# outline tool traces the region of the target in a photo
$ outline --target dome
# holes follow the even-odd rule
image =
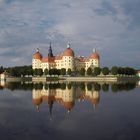
[[[37,59],[41,60],[42,59],[42,55],[38,52],[37,52],[33,54],[33,59]]]
[[[67,110],[71,110],[73,108],[74,104],[74,102],[63,102],[63,105]]]
[[[95,98],[91,99],[91,102],[95,105],[97,105],[99,102],[100,101],[99,98]]]
[[[63,56],[70,56],[74,57],[74,53],[72,49],[69,47],[65,49],[63,53]]]
[[[91,53],[90,58],[95,59],[100,59],[100,57],[98,53],[97,54],[96,50],[93,50],[92,55]]]
[[[42,98],[37,98],[39,99],[33,99],[32,101],[34,105],[40,105],[42,102]]]

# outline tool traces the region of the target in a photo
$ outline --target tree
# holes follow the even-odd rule
[[[36,69],[33,70],[33,75],[38,75],[38,70]]]
[[[96,91],[100,91],[101,88],[100,84],[96,83],[94,83],[94,90]]]
[[[62,90],[65,90],[66,88],[66,83],[61,83],[60,86]]]
[[[27,69],[25,72],[25,74],[29,76],[30,75],[32,75],[32,70],[31,69]]]
[[[125,70],[125,74],[128,75],[135,75],[136,73],[135,74],[135,69],[128,67],[126,67]]]
[[[106,92],[109,90],[109,84],[106,84],[106,83],[102,85],[102,89],[105,93]]]
[[[21,74],[19,70],[14,67],[10,69],[9,74],[12,76],[18,77],[22,75]]]
[[[80,71],[80,75],[85,76],[85,68],[81,68]]]
[[[67,86],[68,89],[70,90],[72,87],[71,83],[68,83]]]
[[[95,76],[100,75],[101,71],[101,68],[99,67],[95,67],[94,70],[94,74]]]
[[[66,70],[67,69],[63,68],[61,70],[61,75],[66,75]]]
[[[118,67],[114,66],[111,68],[111,74],[116,75],[118,74]]]
[[[124,68],[120,67],[118,69],[118,74],[124,74]]]
[[[12,73],[13,76],[17,76],[20,77],[22,74],[24,77],[25,75],[33,75],[33,72],[34,70],[32,70],[32,66],[30,65],[29,66],[15,66],[15,67],[8,67],[8,68],[4,68],[4,70],[6,70],[10,74],[10,70]],[[13,75],[13,72],[16,73]],[[12,70],[11,70],[12,69]],[[13,72],[12,71],[13,71]],[[15,71],[15,72],[14,71]]]
[[[112,92],[118,92],[118,85],[116,84],[112,84],[111,86]]]
[[[40,76],[44,75],[43,74],[43,70],[41,68],[39,69],[34,69],[33,71],[33,75]]]
[[[57,75],[57,69],[55,68],[52,69],[52,74],[55,75]]]
[[[108,75],[109,73],[109,68],[108,67],[104,67],[103,69],[102,67],[102,71],[103,75]]]
[[[12,69],[11,67],[9,75],[10,74],[12,76],[16,76],[16,71],[13,67]]]
[[[53,69],[49,69],[49,75],[53,75]]]
[[[90,75],[88,76],[92,75],[92,69],[89,67],[87,70],[87,75]]]
[[[87,88],[90,92],[92,89],[92,84],[90,83],[87,84]]]
[[[80,83],[80,88],[83,92],[85,89],[85,83],[81,82],[83,83]]]
[[[61,74],[61,70],[59,69],[57,69],[56,74],[59,76]]]
[[[30,69],[30,73],[33,77],[33,69]]]
[[[42,76],[43,75],[43,71],[40,67],[40,69],[37,69],[37,75]]]
[[[35,83],[33,86],[33,88],[37,90],[40,89],[40,90],[43,89],[43,83]]]
[[[44,70],[44,74],[47,75],[49,74],[49,70],[47,68]]]
[[[23,78],[26,74],[26,73],[25,69],[21,69],[20,72],[22,76],[23,74]]]
[[[68,68],[67,73],[69,75],[71,75],[72,72],[70,68]]]
[[[128,67],[119,67],[118,70],[118,74],[131,75],[135,75],[136,73],[135,69]]]

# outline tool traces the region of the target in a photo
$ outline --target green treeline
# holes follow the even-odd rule
[[[136,70],[134,68],[128,67],[120,67],[114,66],[110,69],[107,67],[99,68],[101,67],[96,67],[93,69],[89,67],[86,71],[84,68],[82,68],[78,71],[73,71],[70,69],[68,69],[67,72],[65,68],[59,69],[46,69],[45,68],[44,73],[42,69],[32,69],[32,68],[31,64],[30,66],[18,66],[14,67],[4,68],[1,66],[0,69],[0,73],[4,72],[2,71],[6,71],[8,72],[10,76],[18,77],[31,76],[39,76],[46,75],[44,76],[51,75],[49,76],[53,75],[57,75],[57,76],[61,75],[78,76],[91,76],[106,75],[104,76],[109,75],[134,75],[136,74]]]
[[[29,66],[18,66],[12,67],[4,68],[4,71],[8,72],[10,76],[19,77],[23,76],[24,77],[26,75],[33,75],[33,70],[31,65]]]
[[[42,90],[43,88],[43,86],[46,90],[51,89],[53,90],[58,89],[65,90],[67,88],[70,90],[72,88],[76,90],[76,89],[80,89],[81,91],[85,91],[87,87],[88,92],[89,91],[101,91],[101,90],[105,92],[107,92],[111,89],[112,92],[126,91],[134,89],[136,87],[136,83],[118,83],[110,84],[110,85],[106,83],[102,84],[101,84],[94,82],[87,82],[89,83],[79,82],[63,83],[40,83],[42,82],[38,83],[26,83],[15,82],[11,83],[7,83],[9,84],[5,87],[11,90],[34,90],[32,89],[38,90]]]
[[[105,75],[105,76],[110,74],[111,75],[134,75],[136,74],[136,70],[132,68],[128,67],[120,67],[114,66],[110,69],[107,67],[99,68],[101,67],[96,67],[93,69],[89,67],[86,71],[84,68],[82,68],[78,71],[71,71],[71,69],[68,69],[67,72],[65,68],[59,69],[49,69],[51,70],[45,69],[43,73],[42,69],[34,69],[33,71],[33,75],[35,76],[50,75],[50,76],[53,75],[63,75],[78,76],[92,76]]]

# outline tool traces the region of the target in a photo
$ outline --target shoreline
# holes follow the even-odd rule
[[[128,76],[101,76],[91,77],[87,76],[81,77],[83,76],[75,77],[62,76],[58,77],[10,77],[6,78],[6,82],[28,82],[26,81],[33,82],[40,82],[55,81],[61,81],[76,82],[136,82],[140,80],[140,78],[136,76],[130,76],[132,77]]]

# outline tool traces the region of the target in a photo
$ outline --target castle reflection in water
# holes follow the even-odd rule
[[[51,113],[52,113],[52,109],[54,102],[56,102],[63,106],[68,112],[70,112],[74,106],[76,100],[80,101],[87,100],[91,102],[94,106],[95,108],[97,104],[98,104],[100,99],[100,95],[99,91],[95,89],[95,85],[90,84],[90,85],[87,83],[80,83],[79,85],[75,84],[67,83],[59,83],[55,84],[43,84],[43,88],[41,89],[37,89],[35,87],[32,91],[32,101],[35,106],[36,106],[37,110],[38,111],[39,111],[39,107],[43,102],[47,102],[49,106],[50,112]]]
[[[40,105],[44,103],[48,103],[49,110],[51,116],[52,112],[53,104],[56,103],[57,103],[67,110],[69,112],[73,109],[76,101],[85,101],[85,100],[93,104],[94,108],[99,104],[100,98],[100,92],[102,89],[102,92],[107,92],[109,91],[115,93],[122,93],[120,92],[124,90],[126,91],[134,89],[136,86],[139,87],[139,81],[136,85],[136,83],[109,83],[111,84],[104,83],[84,82],[65,82],[59,83],[61,82],[53,83],[29,83],[23,82],[15,83],[17,82],[13,82],[11,83],[0,83],[0,90],[2,90],[5,88],[12,90],[12,91],[17,90],[30,90],[32,93],[32,102],[35,107],[36,107],[37,111],[39,111],[41,106]]]

